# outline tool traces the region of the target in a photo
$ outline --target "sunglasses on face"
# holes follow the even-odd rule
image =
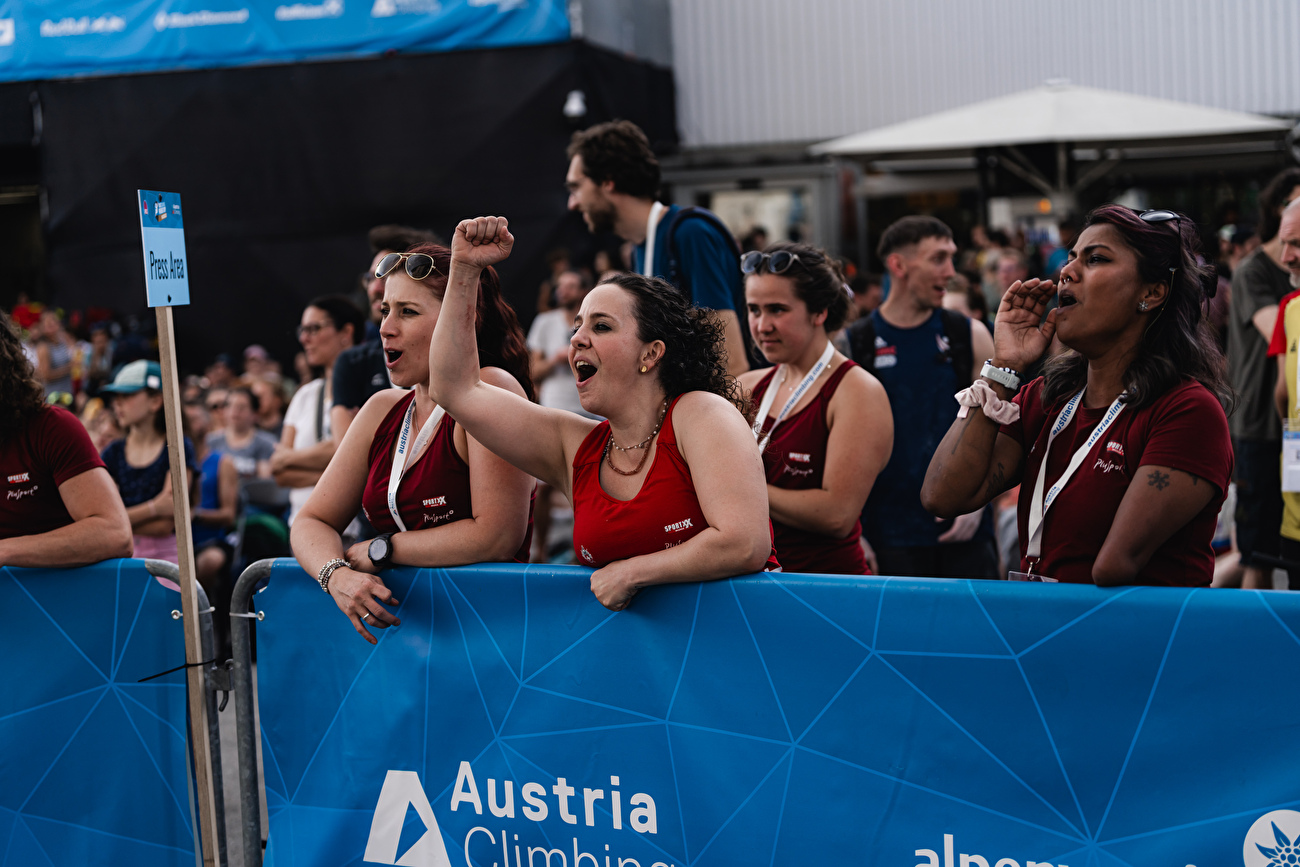
[[[434,260],[430,255],[422,253],[391,253],[384,257],[377,265],[374,276],[379,279],[387,276],[405,259],[405,273],[415,280],[422,280],[428,277],[431,273],[438,272]]]
[[[797,254],[786,251],[780,251],[770,254],[766,254],[759,251],[752,251],[743,255],[740,260],[742,273],[748,275],[760,273],[765,263],[768,272],[777,275],[782,275],[796,263],[801,263]]]

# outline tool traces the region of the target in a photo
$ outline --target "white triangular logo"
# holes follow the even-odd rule
[[[451,867],[439,827],[417,773],[410,771],[389,770],[379,796],[363,861],[397,867]],[[427,829],[424,835],[397,861],[398,849],[408,806],[413,806]]]

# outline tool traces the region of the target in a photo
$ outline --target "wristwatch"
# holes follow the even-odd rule
[[[984,364],[979,375],[1004,386],[1012,391],[1017,391],[1020,386],[1020,374],[1012,368],[1004,367],[995,367],[991,359],[987,359]]]
[[[393,565],[393,547],[392,543],[393,533],[386,533],[378,536],[371,540],[368,547],[368,555],[374,565],[381,570],[389,568]]]

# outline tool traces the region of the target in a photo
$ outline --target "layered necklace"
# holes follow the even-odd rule
[[[665,397],[659,419],[651,433],[642,441],[634,445],[626,447],[619,446],[613,441],[612,428],[605,449],[605,459],[611,469],[622,476],[633,476],[638,474],[643,467],[648,457],[650,444],[658,433],[666,416],[669,401]],[[625,471],[617,467],[612,460],[612,448],[624,453],[636,450],[643,450],[641,458],[635,468],[630,471]]]

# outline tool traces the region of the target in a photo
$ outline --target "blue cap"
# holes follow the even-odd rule
[[[132,394],[146,388],[156,391],[162,391],[161,368],[156,361],[138,360],[125,365],[118,371],[112,383],[101,388],[101,392],[121,394]]]

